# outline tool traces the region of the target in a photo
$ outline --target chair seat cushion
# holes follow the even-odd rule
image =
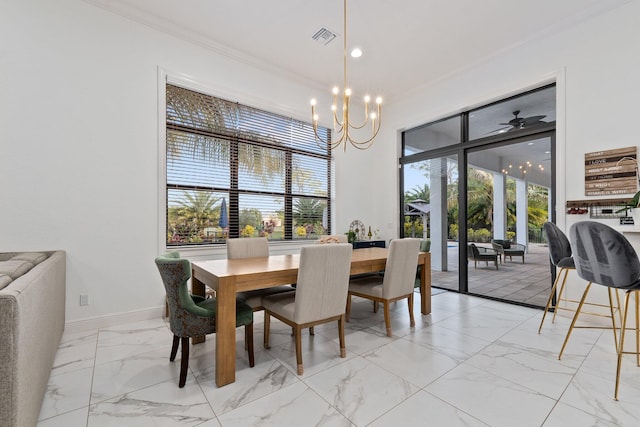
[[[287,292],[283,292],[264,297],[262,300],[262,304],[263,308],[288,319],[294,319],[295,296],[296,292],[294,291]]]
[[[372,296],[377,297],[382,297],[382,293],[383,289],[382,283],[383,277],[370,276],[357,279],[351,280],[349,284],[349,291]]]
[[[253,322],[253,309],[242,301],[236,298],[236,326],[241,326],[249,324]],[[196,303],[197,306],[204,308],[208,310],[212,313],[212,317],[216,315],[217,309],[217,303],[215,298],[210,298],[203,301]]]
[[[255,309],[263,306],[263,297],[279,294],[281,293],[295,291],[291,286],[286,285],[284,286],[280,286],[249,291],[242,292],[238,292],[236,295],[237,298],[242,301],[253,309]]]

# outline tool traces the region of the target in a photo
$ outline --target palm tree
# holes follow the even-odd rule
[[[416,200],[422,200],[428,203],[430,200],[430,188],[426,183],[421,186],[417,186],[410,190],[405,193],[404,198],[406,203]]]
[[[240,110],[236,103],[216,98],[205,97],[195,92],[173,86],[167,86],[167,162],[177,161],[184,156],[191,156],[201,161],[228,164],[232,154],[230,140],[242,141],[247,140],[264,142],[281,146],[281,142],[272,137],[242,126],[247,120],[242,115],[251,114],[257,116],[261,113],[257,110],[244,109]],[[239,167],[266,182],[284,170],[286,162],[284,151],[271,149],[248,144],[238,143],[238,163]]]
[[[477,229],[484,228],[492,230],[493,224],[493,177],[489,172],[474,168],[468,168],[467,199],[467,210],[468,226]]]
[[[221,198],[213,196],[213,193],[200,191],[188,192],[190,191],[183,191],[183,199],[179,200],[178,203],[181,207],[180,211],[185,222],[193,222],[197,228],[196,232],[200,232],[207,226],[212,226],[215,224],[214,211],[214,206]]]
[[[293,214],[294,225],[314,225],[321,223],[325,204],[316,199],[303,198],[295,199]]]

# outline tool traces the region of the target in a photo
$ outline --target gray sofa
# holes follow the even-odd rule
[[[54,360],[64,328],[65,312],[66,253],[62,251],[42,252],[0,253],[0,427],[28,427],[36,425]]]

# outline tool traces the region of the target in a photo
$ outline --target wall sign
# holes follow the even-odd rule
[[[585,196],[591,196],[625,194],[632,194],[638,192],[638,179],[637,146],[632,147],[585,153]]]

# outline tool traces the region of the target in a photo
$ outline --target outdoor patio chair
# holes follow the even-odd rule
[[[485,262],[487,266],[490,261],[494,263],[497,271],[498,269],[498,257],[499,255],[497,251],[491,248],[481,247],[476,246],[474,243],[468,244],[468,259],[474,261],[474,268],[477,268],[477,261]]]
[[[503,264],[508,256],[511,261],[513,256],[520,257],[522,258],[522,262],[524,265],[525,258],[526,246],[522,244],[513,243],[508,240],[496,239],[491,240],[492,248],[499,254]]]

